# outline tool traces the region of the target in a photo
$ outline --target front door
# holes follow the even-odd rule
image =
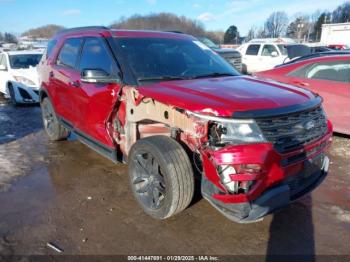
[[[119,83],[112,84],[96,83],[86,83],[79,80],[76,87],[72,89],[71,97],[73,104],[72,112],[77,116],[77,121],[75,124],[75,128],[87,135],[91,138],[100,142],[108,146],[114,146],[111,138],[107,131],[106,125],[109,117],[118,99],[118,95],[120,87]],[[78,68],[81,73],[84,69],[96,69],[103,70],[110,75],[118,76],[119,70],[110,50],[104,38],[100,37],[87,37],[84,42]]]

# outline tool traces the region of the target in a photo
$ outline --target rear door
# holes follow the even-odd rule
[[[107,131],[107,122],[118,98],[118,94],[121,87],[119,83],[111,84],[97,83],[86,83],[79,81],[79,87],[72,89],[72,94],[73,110],[74,114],[78,116],[78,120],[75,127],[89,137],[108,146],[114,146],[111,138]],[[103,70],[109,74],[118,77],[119,75],[119,69],[113,56],[109,46],[105,39],[101,37],[87,37],[84,42],[79,63],[79,70],[80,72],[86,69],[96,69]]]
[[[56,112],[59,116],[74,126],[77,121],[77,116],[73,113],[72,92],[74,89],[74,83],[80,79],[80,74],[77,65],[78,59],[82,44],[83,40],[82,38],[67,38],[64,42],[59,52],[55,63],[52,67],[53,71],[49,72],[49,78],[50,88],[54,98],[53,101],[55,108]]]
[[[333,123],[336,131],[350,134],[350,112],[349,108],[350,102],[350,61],[346,60],[338,60],[330,62],[330,61],[312,63],[304,67],[289,74],[292,78],[289,79],[290,83],[310,90],[321,95],[324,99],[324,107],[328,116]]]

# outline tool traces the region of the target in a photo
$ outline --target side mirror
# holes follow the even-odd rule
[[[5,65],[0,65],[0,71],[6,71],[7,69]]]
[[[272,53],[271,51],[271,57],[277,57],[278,55],[277,51],[273,51]]]
[[[113,76],[101,69],[83,69],[81,73],[81,80],[82,82],[91,83],[116,83],[120,82],[120,80],[117,76]]]

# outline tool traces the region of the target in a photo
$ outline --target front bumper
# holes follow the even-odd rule
[[[329,160],[327,156],[321,155],[323,162],[321,169],[313,173],[309,174],[302,172],[289,178],[277,185],[267,190],[259,197],[253,201],[249,202],[232,204],[228,203],[223,203],[211,197],[210,191],[213,191],[213,185],[205,179],[202,180],[202,190],[204,198],[208,200],[213,206],[229,219],[241,223],[247,223],[259,221],[265,216],[278,210],[286,206],[315,189],[325,178],[328,174]]]
[[[201,152],[204,175],[202,179],[202,195],[217,209],[232,220],[239,222],[252,222],[258,220],[264,216],[285,206],[296,199],[306,194],[319,185],[327,174],[329,159],[324,155],[331,142],[332,130],[330,125],[329,131],[324,137],[307,145],[297,150],[283,154],[276,151],[272,144],[267,143],[231,146],[230,145],[218,150],[214,150],[208,149]],[[248,165],[246,164],[256,164],[261,167],[260,171],[246,172],[229,175],[231,180],[236,183],[243,184],[250,180],[251,185],[248,191],[232,193],[220,177],[219,168],[227,165],[234,166]]]

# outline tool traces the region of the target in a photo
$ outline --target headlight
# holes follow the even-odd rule
[[[16,81],[26,85],[34,86],[35,84],[34,82],[27,78],[20,76],[14,76],[14,77]]]
[[[217,145],[234,144],[238,144],[257,143],[266,142],[266,140],[262,133],[260,129],[254,120],[250,119],[235,119],[215,117],[197,114],[192,112],[188,113],[191,114],[201,119],[208,121],[209,135],[209,140],[212,144]]]

